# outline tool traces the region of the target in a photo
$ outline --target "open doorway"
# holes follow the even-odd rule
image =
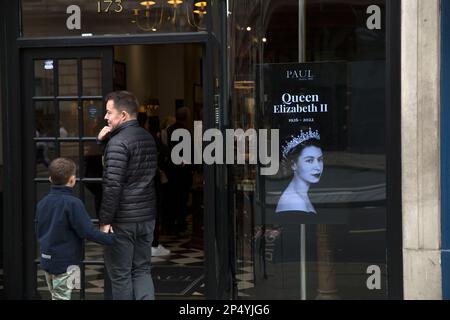
[[[97,223],[102,196],[102,151],[94,139],[104,124],[104,103],[102,97],[111,90],[127,90],[133,92],[140,101],[139,120],[142,126],[149,130],[161,144],[170,141],[168,124],[172,123],[177,110],[182,110],[189,115],[185,124],[187,130],[192,130],[194,121],[203,119],[202,62],[203,49],[201,45],[188,44],[166,45],[140,45],[94,48],[81,48],[77,50],[30,50],[24,58],[27,72],[34,69],[34,75],[24,86],[24,98],[30,109],[36,110],[34,116],[27,119],[25,136],[33,137],[29,159],[36,159],[27,166],[36,184],[29,184],[27,193],[35,195],[36,203],[49,191],[48,162],[58,156],[70,157],[79,167],[80,182],[74,187],[74,192],[84,203],[93,221]],[[155,243],[152,274],[157,299],[174,298],[178,299],[204,297],[203,206],[203,166],[187,166],[182,170],[172,170],[168,158],[159,168],[165,172],[156,178],[159,184],[157,236],[159,243]],[[108,298],[108,290],[104,282],[103,247],[86,240],[83,261],[81,267],[81,289],[73,294],[73,299],[99,299]],[[39,263],[34,253],[39,251],[30,250],[30,274],[35,273],[37,293],[44,299],[49,299],[43,270],[33,267],[32,262]],[[26,211],[31,213],[28,224],[33,231],[35,203],[29,202]],[[35,234],[30,232],[27,241],[31,247],[35,246]],[[53,84],[55,79],[59,79],[56,93]],[[180,171],[186,176],[182,180]],[[55,96],[50,101],[47,96]],[[77,73],[81,67],[81,76]]]
[[[114,90],[125,90],[133,92],[140,102],[138,120],[154,137],[158,146],[158,174],[156,178],[156,186],[158,197],[158,215],[155,230],[155,237],[152,247],[152,273],[157,298],[180,297],[202,297],[204,293],[203,213],[203,170],[201,165],[187,165],[175,166],[170,159],[170,152],[176,142],[170,142],[170,136],[174,129],[184,128],[192,132],[194,121],[201,121],[203,116],[202,71],[202,46],[194,44],[173,44],[169,45],[138,45],[114,47]]]

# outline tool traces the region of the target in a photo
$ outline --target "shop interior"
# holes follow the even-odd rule
[[[169,45],[135,45],[114,47],[114,56],[113,89],[130,91],[135,94],[140,104],[138,118],[139,124],[152,134],[158,146],[158,173],[155,179],[158,215],[156,223],[155,238],[152,247],[152,275],[157,299],[204,298],[203,208],[203,166],[186,165],[175,168],[170,159],[170,149],[178,142],[171,143],[168,134],[171,126],[181,123],[176,117],[177,112],[184,116],[181,125],[192,132],[194,121],[201,121],[203,111],[202,46],[194,44],[171,44]],[[74,290],[73,299],[102,299],[107,295],[104,278],[104,267],[99,263],[89,265],[86,261],[103,261],[103,247],[87,240],[85,247],[85,262],[84,297]],[[101,162],[102,150],[94,143],[84,143],[85,152],[84,177],[101,178],[102,166]],[[101,101],[93,101],[87,106],[84,121],[85,132],[94,137],[104,125],[103,112],[104,107]],[[84,201],[89,213],[94,220],[98,217],[101,200],[101,183],[84,183]],[[70,102],[60,110],[60,136],[78,136],[78,124],[71,115],[72,109]],[[42,270],[37,270],[37,289],[43,299],[47,298],[48,292]],[[61,155],[78,159],[78,145],[66,143],[61,149]],[[42,178],[47,174],[44,164],[38,162],[37,169],[42,171]],[[47,190],[43,188],[38,193],[38,199],[45,195]],[[74,193],[79,194],[83,184],[78,184]],[[101,70],[93,68],[92,73]],[[86,71],[87,77],[90,71]]]
[[[151,132],[160,147],[158,159],[159,173],[157,178],[158,214],[155,238],[152,249],[152,272],[156,295],[162,297],[200,297],[204,295],[203,243],[203,173],[202,166],[189,165],[176,168],[171,167],[170,146],[177,143],[171,143],[167,133],[176,120],[176,114],[187,115],[185,125],[192,133],[194,121],[201,121],[203,112],[202,46],[194,44],[172,44],[170,45],[147,45],[115,46],[114,51],[114,90],[126,90],[134,93],[140,102],[138,119],[141,125]]]

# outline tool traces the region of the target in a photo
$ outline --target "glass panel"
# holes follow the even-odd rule
[[[236,230],[238,296],[244,299],[387,299],[386,250],[386,208],[385,117],[385,29],[369,30],[366,25],[367,15],[366,10],[369,5],[379,5],[383,16],[381,22],[384,26],[385,1],[330,0],[325,2],[310,0],[265,1],[259,0],[244,1],[232,0],[229,14],[230,106],[231,126],[237,129],[280,129],[279,147],[271,154],[277,153],[281,163],[272,158],[276,169],[274,174],[262,175],[262,166],[246,164],[232,167],[231,183],[234,191],[234,207]],[[374,266],[381,271],[381,290],[369,290],[367,286],[367,269]],[[258,141],[269,146],[271,141]]]
[[[78,181],[75,186],[73,188],[73,193],[76,197],[80,198],[80,184]],[[78,178],[78,175],[77,176]]]
[[[93,183],[84,183],[85,189],[85,197],[84,201],[86,208],[87,211],[92,219],[98,219],[101,204],[102,196],[102,186],[101,182],[95,182],[97,183],[91,182]]]
[[[94,142],[84,142],[84,165],[85,169],[84,176],[86,178],[102,178],[103,168],[102,159],[103,153],[102,146]]]
[[[36,101],[35,104],[36,129],[35,133],[35,137],[39,138],[40,137],[56,137],[55,113],[54,102],[52,101]]]
[[[83,102],[83,108],[84,130],[84,136],[89,137],[97,137],[102,128],[107,124],[104,119],[104,105],[103,101],[98,101],[91,100]]]
[[[71,60],[58,60],[58,94],[61,96],[78,96],[78,75],[77,60]]]
[[[48,194],[50,190],[50,183],[36,183],[36,201],[38,202]]]
[[[101,178],[103,173],[102,154],[102,147],[95,142],[84,142],[84,178]],[[98,213],[99,213],[102,195],[102,184],[99,182],[90,182],[85,184],[85,203],[92,218],[98,218]]]
[[[60,121],[59,132],[59,137],[63,138],[72,137],[77,137],[79,134],[78,130],[79,126],[78,115],[78,101],[59,101],[59,117]]]
[[[51,184],[49,183],[45,183],[39,182],[41,183],[36,183],[36,202],[38,202],[50,192]],[[78,197],[79,197],[80,193],[80,190],[78,182],[74,187],[73,190],[74,195]]]
[[[54,96],[54,65],[55,61],[50,59],[46,60],[35,60],[34,65],[34,96]]]
[[[38,202],[50,192],[51,184],[49,183],[37,183],[36,186],[37,202]],[[81,196],[80,195],[80,189],[78,183],[74,186],[73,190],[73,194],[77,197]]]
[[[55,142],[40,141],[42,142],[36,142],[36,177],[45,178],[49,177],[48,167],[51,161],[56,158],[55,146]]]
[[[68,158],[72,160],[76,163],[77,167],[77,177],[79,177],[79,149],[79,143],[75,142],[61,142],[60,145],[60,157],[64,157]]]
[[[82,61],[82,67],[83,89],[83,95],[88,96],[98,96],[102,95],[102,76],[101,59],[87,59]]]
[[[129,0],[101,1],[93,1],[92,5],[80,5],[80,19],[69,19],[67,14],[68,4],[67,0],[43,0],[38,2],[34,0],[22,0],[22,36],[27,37],[99,35],[124,34],[139,34],[165,32],[194,32],[204,30],[204,22],[208,9],[204,0],[171,0],[139,1]],[[73,15],[77,12],[72,10]]]
[[[35,97],[34,110],[36,121],[35,143],[36,147],[36,171],[35,178],[48,178],[48,167],[51,161],[57,157],[65,157],[73,160],[77,167],[77,177],[101,178],[102,174],[101,149],[95,142],[78,142],[81,135],[95,137],[100,130],[97,126],[103,126],[103,104],[101,100],[85,100],[81,106],[78,99],[79,94],[102,96],[102,80],[101,59],[87,59],[82,62],[82,74],[78,74],[77,59],[70,60],[40,60],[35,62],[35,94],[43,97]],[[82,195],[87,209],[92,218],[97,218],[101,197],[101,181],[94,183],[77,183],[74,188],[74,195],[78,197]],[[36,201],[40,201],[50,191],[50,184],[46,182],[36,184]],[[58,92],[53,92],[53,66],[58,61]],[[38,286],[43,286],[44,292],[48,292],[40,269],[38,273]],[[82,106],[84,118],[83,127],[87,129],[80,132],[80,120],[79,116]],[[78,76],[82,77],[83,85],[82,90],[78,90]],[[66,96],[65,100],[72,99],[64,102],[61,98],[47,97],[51,95]],[[45,138],[54,138],[54,141],[41,141]],[[89,269],[86,275],[91,275],[93,271]],[[80,295],[75,291],[74,295],[75,299]],[[83,143],[83,150],[80,149],[80,143]],[[58,138],[65,138],[73,143]],[[88,277],[89,282],[94,278]],[[88,289],[85,293],[91,293]]]

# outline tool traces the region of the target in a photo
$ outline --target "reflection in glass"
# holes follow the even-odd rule
[[[76,137],[79,135],[78,128],[78,101],[59,101],[59,117],[60,121],[59,130],[59,137],[63,138],[72,137]]]
[[[102,95],[102,78],[101,59],[86,59],[82,61],[82,86],[83,90],[82,91],[84,96],[98,96]]]
[[[56,137],[55,116],[55,110],[53,101],[35,101],[35,112],[36,124],[35,137]]]
[[[83,102],[83,108],[84,130],[84,136],[89,137],[97,137],[102,128],[106,125],[104,118],[104,110],[103,101],[88,100]]]
[[[68,158],[72,160],[76,163],[77,167],[77,178],[79,175],[79,143],[75,142],[61,142],[60,145],[60,157],[63,157]]]
[[[36,142],[36,177],[47,178],[49,175],[48,167],[51,161],[56,158],[55,146],[55,142],[44,141]]]
[[[35,60],[34,65],[34,96],[54,96],[54,65],[55,61],[50,59],[46,60]]]
[[[58,60],[58,96],[78,96],[78,87],[77,83],[78,81],[78,77],[77,60],[72,59],[68,60]]]

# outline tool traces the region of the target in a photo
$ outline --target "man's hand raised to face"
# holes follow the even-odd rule
[[[107,126],[105,126],[100,132],[100,134],[99,132],[97,139],[101,141],[105,139],[107,135],[111,132],[111,127]]]

